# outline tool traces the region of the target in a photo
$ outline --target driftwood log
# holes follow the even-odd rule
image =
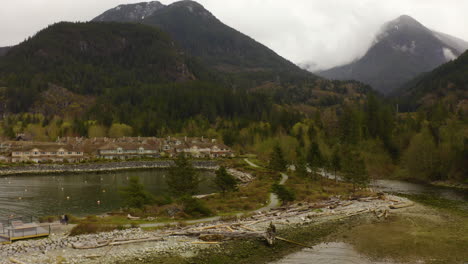
[[[408,202],[406,203],[402,203],[393,205],[389,205],[389,208],[392,209],[398,209],[412,206],[415,204],[412,202]]]

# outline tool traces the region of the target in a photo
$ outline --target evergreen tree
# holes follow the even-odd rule
[[[139,182],[139,178],[133,175],[129,180],[128,186],[123,187],[119,190],[124,199],[127,206],[131,208],[143,208],[144,205],[150,204],[153,200],[152,196],[146,191],[143,185]]]
[[[186,195],[194,195],[198,191],[198,187],[200,180],[197,172],[188,159],[181,153],[174,162],[176,163],[169,170],[169,174],[167,179],[167,183],[170,191],[174,196],[178,197]]]
[[[410,144],[403,155],[402,160],[402,167],[413,177],[422,180],[440,180],[440,176],[439,165],[440,161],[439,156],[439,152],[433,136],[428,128],[424,128],[421,132],[413,136]]]
[[[218,187],[224,193],[229,191],[233,191],[237,189],[237,179],[233,176],[227,172],[226,168],[222,165],[216,172],[216,177],[214,181],[215,183]]]
[[[336,182],[337,180],[337,170],[338,172],[341,168],[341,159],[338,148],[337,148],[333,151],[331,159],[331,166],[334,172],[335,180]]]
[[[307,168],[307,164],[304,158],[301,157],[298,161],[296,165],[296,172],[295,172],[297,176],[303,178],[307,177],[308,173]]]
[[[285,171],[287,164],[286,160],[284,158],[283,152],[280,146],[276,144],[270,156],[269,167],[274,170],[277,171]]]
[[[313,142],[310,147],[308,156],[307,160],[314,176],[315,178],[317,175],[317,173],[319,169],[323,166],[323,157],[320,151],[320,150],[319,146],[317,142]]]
[[[360,155],[360,153],[352,152],[348,154],[350,155],[346,155],[345,165],[343,168],[344,177],[345,181],[349,182],[353,184],[353,189],[355,190],[357,186],[367,186],[370,180],[369,177],[364,160]]]
[[[283,203],[286,202],[290,202],[295,200],[295,195],[293,191],[283,185],[275,184],[273,184],[272,187],[272,192],[274,192]]]

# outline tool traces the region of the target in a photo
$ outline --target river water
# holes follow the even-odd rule
[[[66,213],[81,216],[92,214],[99,214],[118,209],[123,206],[123,201],[118,189],[128,184],[128,179],[132,176],[137,176],[148,191],[154,195],[162,195],[167,194],[168,188],[165,179],[168,170],[141,170],[139,171],[127,171],[108,173],[37,175],[0,177],[0,219],[13,215],[18,216],[31,216],[60,215]],[[215,173],[207,171],[200,171],[201,182],[199,186],[199,193],[204,194],[216,191],[212,181]]]
[[[304,249],[298,252],[291,254],[280,260],[270,264],[339,264],[343,263],[358,264],[392,264],[395,262],[379,261],[372,261],[355,251],[352,245],[340,242],[336,243],[322,243],[317,245],[310,249]],[[370,185],[374,190],[400,194],[422,194],[454,201],[468,201],[468,192],[463,190],[457,190],[457,189],[420,184],[410,183],[402,181],[392,180],[376,180]]]

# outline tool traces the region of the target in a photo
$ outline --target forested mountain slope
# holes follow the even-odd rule
[[[425,107],[440,103],[450,104],[452,107],[462,109],[468,113],[468,50],[458,58],[416,78],[397,91],[394,96],[399,97],[405,104],[410,105],[412,104],[415,107],[421,106]]]
[[[196,79],[187,65],[185,56],[176,46],[168,35],[153,27],[136,24],[106,23],[58,23],[40,31],[37,35],[14,47],[4,56],[0,60],[0,78],[2,85],[8,87],[8,95],[12,112],[25,111],[32,104],[38,94],[48,88],[49,82],[66,88],[73,92],[81,94],[100,95],[106,89],[111,89],[115,87],[137,85],[144,83],[161,83],[191,80]]]

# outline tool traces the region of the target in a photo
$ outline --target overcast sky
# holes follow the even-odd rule
[[[317,68],[327,68],[346,63],[362,55],[369,46],[374,36],[382,24],[403,14],[408,14],[429,28],[468,40],[468,1],[463,0],[300,0],[199,0],[199,2],[226,24],[250,36],[269,47],[282,56],[296,63],[310,62],[317,64]],[[15,45],[50,24],[61,21],[87,21],[97,16],[106,10],[121,4],[143,2],[141,0],[2,0],[0,14],[0,46]],[[176,1],[162,0],[162,4],[169,4]]]

